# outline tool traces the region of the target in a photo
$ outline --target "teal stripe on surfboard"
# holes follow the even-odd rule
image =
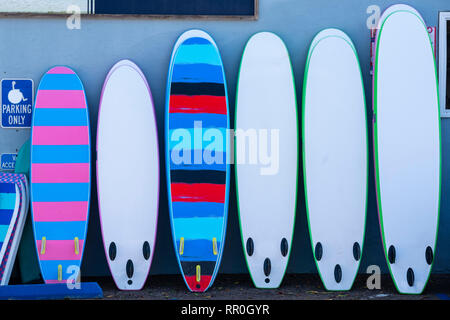
[[[195,44],[191,45],[181,45],[178,49],[176,57],[176,62],[175,66],[182,64],[193,64],[200,63],[213,65],[222,66],[221,60],[217,50],[212,44],[198,45],[200,44]]]
[[[224,220],[223,217],[210,217],[206,218],[173,218],[174,229],[176,234],[176,239],[179,240],[181,236],[186,239],[207,239],[211,240],[214,238],[218,239],[222,239],[222,233]]]
[[[16,200],[16,193],[4,193],[0,195],[0,209],[3,209],[10,210],[15,208]]]
[[[11,225],[0,225],[0,241],[2,241],[2,243],[5,238],[8,232],[9,226]]]

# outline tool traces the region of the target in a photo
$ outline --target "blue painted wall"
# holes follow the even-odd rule
[[[152,20],[148,19],[82,18],[80,30],[67,30],[65,17],[37,18],[0,17],[0,77],[30,77],[38,84],[41,76],[51,66],[61,64],[70,66],[75,69],[84,83],[90,109],[93,143],[95,139],[99,98],[104,79],[110,68],[120,59],[127,58],[136,62],[142,69],[149,81],[155,101],[160,141],[160,155],[164,154],[164,105],[166,79],[172,47],[180,34],[189,28],[203,28],[212,35],[220,48],[225,67],[229,90],[231,119],[234,119],[236,81],[240,60],[245,43],[252,34],[259,31],[273,31],[284,39],[291,55],[296,79],[297,95],[300,100],[305,61],[309,45],[315,34],[325,27],[336,27],[345,31],[355,43],[362,65],[368,106],[372,106],[371,81],[369,74],[370,33],[366,26],[368,5],[376,4],[383,9],[398,1],[392,0],[260,0],[259,21]],[[442,119],[443,168],[441,217],[434,272],[445,273],[450,272],[450,195],[450,161],[450,120]],[[161,193],[157,245],[151,272],[155,274],[179,272],[172,245],[168,215],[164,163],[161,168]],[[300,177],[298,206],[294,240],[288,273],[305,273],[316,272],[311,251],[305,212],[302,178]],[[94,179],[90,220],[83,269],[84,275],[104,275],[109,273],[101,240]],[[234,179],[232,174],[227,240],[221,269],[222,273],[247,273],[241,246],[235,196]],[[381,245],[375,196],[373,169],[371,165],[367,228],[364,252],[360,271],[364,273],[368,265],[377,264],[386,272],[386,266]],[[413,5],[421,12],[428,25],[438,25],[438,11],[450,10],[450,2],[446,0],[410,0],[402,2]],[[127,168],[125,160],[123,169],[139,175],[137,168]],[[125,159],[128,155],[117,154]]]

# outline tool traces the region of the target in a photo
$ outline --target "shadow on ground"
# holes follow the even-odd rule
[[[317,274],[303,274],[287,275],[279,289],[255,289],[248,275],[236,275],[219,275],[214,284],[206,293],[189,293],[180,275],[168,275],[150,276],[143,290],[139,291],[121,291],[117,290],[111,278],[90,279],[83,279],[83,281],[97,281],[103,289],[105,299],[126,300],[130,299],[137,300],[143,299],[160,300],[241,300],[376,300],[380,299],[395,300],[431,300],[450,299],[450,275],[432,275],[425,291],[422,295],[402,295],[398,294],[389,276],[384,274],[381,278],[381,290],[369,290],[366,285],[368,275],[359,275],[356,280],[351,291],[345,292],[326,292]]]

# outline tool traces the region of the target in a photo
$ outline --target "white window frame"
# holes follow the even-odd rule
[[[448,118],[450,117],[450,109],[446,109],[447,91],[447,79],[448,81],[447,76],[447,24],[450,19],[450,11],[445,12],[439,12],[439,91],[440,99],[441,117]]]

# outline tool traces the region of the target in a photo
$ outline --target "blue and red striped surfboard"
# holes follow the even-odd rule
[[[31,150],[31,195],[34,233],[41,272],[44,280],[47,284],[65,282],[69,280],[74,281],[78,276],[82,258],[87,229],[91,181],[90,166],[91,159],[90,152],[90,136],[87,104],[83,86],[79,78],[74,71],[66,67],[59,66],[51,69],[43,76],[37,91],[32,123]]]
[[[173,239],[177,257],[184,279],[190,291],[204,292],[211,286],[219,269],[225,238],[228,208],[229,170],[228,152],[229,148],[227,136],[229,126],[228,103],[224,69],[218,49],[213,39],[202,30],[190,30],[181,35],[174,47],[168,77],[166,105],[166,163],[168,183],[169,205]]]

